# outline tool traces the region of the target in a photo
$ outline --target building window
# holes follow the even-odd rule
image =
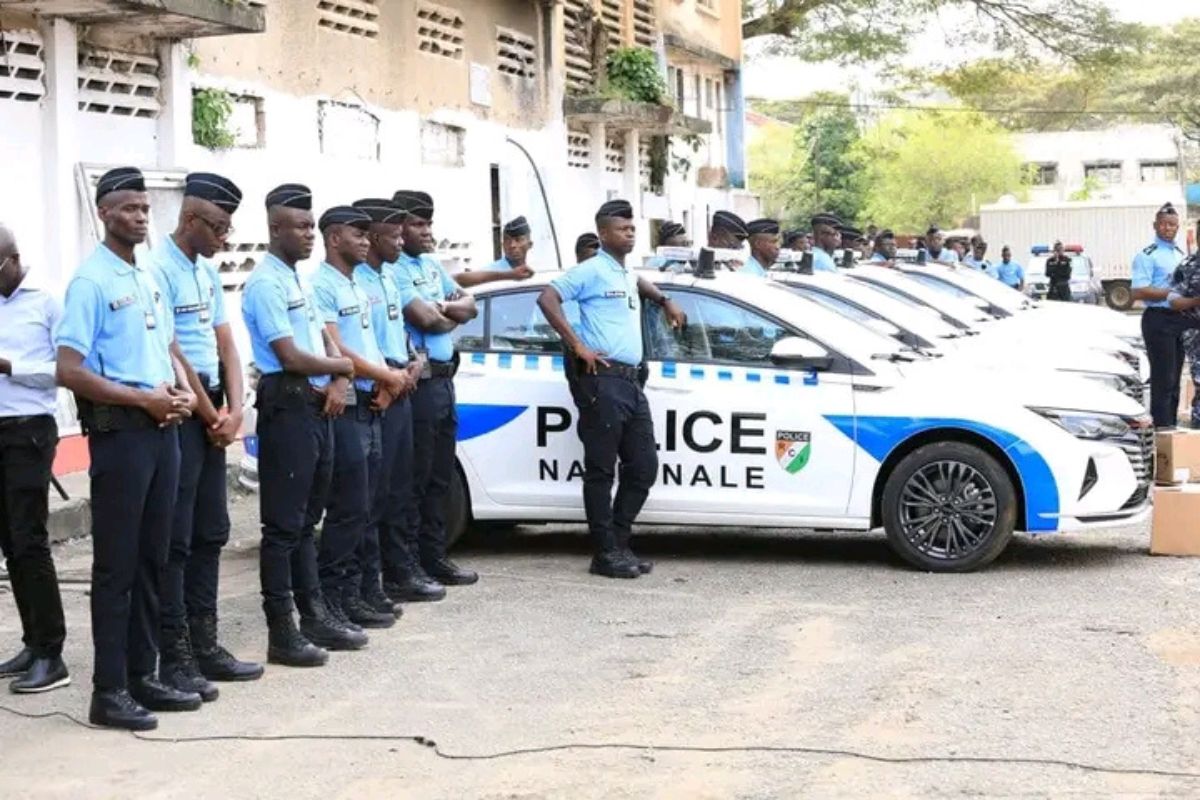
[[[233,95],[232,100],[232,112],[228,121],[228,126],[234,137],[234,146],[239,147],[253,148],[265,146],[265,115],[262,98],[249,95]]]
[[[716,0],[696,0],[696,4],[697,8],[710,14],[717,15],[718,11],[716,3]]]
[[[379,118],[361,106],[349,103],[328,100],[318,101],[318,125],[321,153],[330,155],[367,160],[379,160]]]
[[[685,94],[685,78],[684,71],[680,68],[675,68],[675,80],[674,84],[675,98],[675,103],[677,108],[680,112],[684,112]]]
[[[1046,163],[1031,163],[1026,165],[1031,186],[1055,186],[1058,181],[1058,167],[1057,163],[1050,162]]]
[[[532,37],[507,28],[497,26],[496,43],[497,69],[500,73],[521,79],[532,80],[536,78],[537,51],[536,42]]]
[[[0,37],[0,99],[10,99],[20,101],[35,102],[41,99],[45,93],[43,78],[45,68],[43,56],[43,44],[40,36],[35,31],[5,31]]]
[[[634,45],[655,49],[658,42],[658,37],[655,7],[655,0],[633,0],[633,15]]]
[[[464,51],[464,18],[460,12],[453,9],[427,3],[419,3],[417,10],[417,30],[418,48],[421,52],[431,55],[456,60],[462,60]]]
[[[156,119],[160,111],[159,88],[159,63],[156,58],[144,55],[95,50],[84,50],[79,51],[78,84],[78,106],[80,110],[96,113]]]
[[[426,164],[451,167],[460,167],[464,165],[465,153],[465,128],[426,120],[421,122],[420,136],[421,142],[422,162]]]
[[[377,0],[318,0],[318,26],[350,35],[373,39],[378,37],[379,31],[378,21],[379,11]]]
[[[1117,161],[1092,162],[1084,165],[1084,173],[1085,179],[1093,179],[1103,185],[1119,184],[1122,180],[1122,164]]]
[[[1140,182],[1145,183],[1178,183],[1180,175],[1178,161],[1142,161],[1140,165]]]

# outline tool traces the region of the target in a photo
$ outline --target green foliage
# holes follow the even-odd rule
[[[652,49],[639,47],[626,47],[617,49],[609,54],[607,64],[609,90],[616,96],[639,102],[662,104],[667,90],[665,81],[660,70],[657,55]]]
[[[795,207],[801,199],[798,176],[805,162],[802,150],[797,147],[796,129],[792,125],[782,124],[764,128],[748,146],[749,184],[752,190],[761,197],[764,215],[780,220],[790,227],[799,219],[800,211]]]
[[[231,148],[235,142],[234,134],[228,128],[228,123],[233,111],[233,99],[231,94],[223,90],[211,88],[193,90],[192,125],[193,139],[195,143],[211,150]]]
[[[982,204],[993,202],[1006,193],[1023,193],[1024,168],[1008,133],[983,113],[924,113],[896,112],[868,132],[856,150],[855,159],[863,168],[866,190],[863,218],[882,227],[911,231],[922,230],[931,223],[956,226]]]
[[[1081,188],[1071,193],[1068,198],[1071,201],[1086,201],[1091,200],[1096,193],[1102,188],[1100,181],[1094,176],[1089,175],[1085,177],[1083,185]]]

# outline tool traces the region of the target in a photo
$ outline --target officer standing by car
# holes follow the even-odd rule
[[[716,249],[741,250],[749,235],[746,224],[742,218],[732,212],[721,210],[713,214],[708,237],[708,247]]]
[[[226,493],[226,448],[236,440],[242,428],[243,381],[241,363],[225,311],[224,296],[218,272],[209,259],[223,248],[232,230],[231,218],[241,203],[242,193],[232,181],[212,173],[192,173],[185,178],[184,197],[175,231],[152,251],[153,274],[172,313],[178,347],[192,369],[189,375],[197,402],[196,415],[180,424],[180,475],[173,519],[171,542],[161,588],[162,617],[160,679],[175,688],[198,693],[206,701],[216,700],[218,691],[209,681],[255,681],[264,673],[261,665],[238,661],[217,642],[217,606],[220,554],[230,532]]]
[[[485,269],[459,272],[454,278],[463,289],[489,282],[503,280],[525,280],[533,276],[534,271],[527,263],[527,256],[532,247],[531,228],[525,216],[519,216],[503,225],[501,242],[503,255]]]
[[[327,663],[327,649],[356,649],[366,644],[366,637],[332,616],[321,595],[314,531],[326,507],[332,474],[333,450],[333,418],[342,415],[353,367],[349,359],[342,357],[323,329],[312,291],[297,271],[297,263],[311,256],[315,237],[311,190],[300,184],[283,184],[266,195],[269,237],[268,253],[245,282],[242,309],[256,365],[261,372],[256,396],[262,536],[260,566],[264,611],[268,622],[268,662],[297,667],[318,667]],[[292,616],[298,607],[301,622],[299,631]]]
[[[1001,249],[1001,260],[995,267],[994,276],[1003,283],[1011,288],[1024,292],[1025,288],[1025,273],[1023,267],[1018,263],[1013,261],[1011,249],[1007,244]]]
[[[658,234],[658,247],[674,247],[685,248],[690,247],[690,241],[684,226],[678,223],[669,220],[661,223]],[[684,272],[690,267],[690,261],[669,260],[664,256],[654,255],[646,260],[646,267],[652,269],[671,272]]]
[[[936,263],[949,266],[954,266],[959,262],[958,254],[953,250],[944,246],[945,237],[941,230],[935,225],[928,228],[925,238],[924,254],[926,263]]]
[[[402,221],[407,214],[390,199],[361,199],[353,205],[371,216],[366,260],[357,266],[352,276],[367,296],[371,311],[371,326],[385,362],[396,378],[387,389],[395,393],[382,418],[382,455],[376,492],[371,502],[372,524],[377,527],[378,553],[371,553],[369,540],[360,551],[363,596],[373,595],[382,577],[382,591],[395,603],[443,600],[447,592],[442,585],[421,576],[417,530],[413,523],[413,444],[411,396],[421,375],[421,361],[410,356],[403,309],[417,296],[411,291],[403,295],[393,280],[389,265],[398,259],[402,250]]]
[[[640,299],[661,306],[672,327],[679,328],[686,324],[685,313],[651,283],[637,276],[624,263],[635,244],[636,233],[631,204],[620,199],[603,203],[595,216],[602,252],[554,279],[541,293],[537,304],[568,350],[566,374],[579,412],[578,433],[584,447],[584,503],[594,553],[589,572],[612,578],[635,578],[652,570],[652,563],[637,558],[630,546],[633,524],[658,474],[653,422],[643,388],[646,377],[643,355]],[[582,319],[576,332],[563,312],[563,302],[577,302]],[[615,497],[611,491],[618,459],[620,463],[620,478]]]
[[[1154,223],[1155,241],[1136,255],[1132,263],[1131,284],[1134,299],[1146,304],[1142,317],[1142,333],[1150,364],[1151,410],[1156,428],[1164,429],[1176,426],[1180,382],[1184,357],[1181,336],[1184,330],[1192,326],[1183,313],[1184,307],[1173,308],[1170,301],[1171,281],[1185,254],[1175,243],[1179,228],[1179,214],[1171,203],[1167,203],[1156,212]]]
[[[885,229],[877,233],[873,245],[873,251],[868,263],[874,266],[894,267],[897,249],[895,239],[894,232],[889,229]]]
[[[988,248],[987,242],[980,237],[974,237],[971,243],[971,252],[966,255],[962,260],[963,265],[971,267],[990,275],[992,272],[992,267],[991,262],[987,260],[986,255]]]
[[[840,218],[834,214],[824,213],[812,217],[811,224],[814,240],[812,267],[814,273],[821,272],[837,272],[837,267],[833,257],[835,253],[842,245],[841,230],[844,226]]]
[[[134,167],[111,169],[98,180],[95,198],[105,238],[70,279],[57,338],[57,382],[75,393],[90,455],[93,560],[91,603],[95,667],[89,720],[95,725],[146,731],[158,725],[151,711],[188,711],[200,708],[200,696],[158,682],[159,582],[169,544],[180,460],[177,424],[192,413],[193,401],[183,370],[171,354],[173,318],[153,277],[136,263],[134,248],[146,239],[150,203],[142,173]]]
[[[598,252],[600,248],[600,242],[598,237],[594,233],[588,232],[579,236],[575,242],[574,251],[576,263],[581,263],[595,256]]]
[[[460,567],[448,558],[445,504],[454,475],[458,423],[453,380],[459,361],[450,331],[478,315],[474,298],[465,293],[434,256],[432,222],[435,207],[429,194],[415,190],[399,190],[392,199],[407,214],[402,224],[403,250],[393,266],[393,276],[400,291],[415,296],[403,310],[413,346],[426,360],[413,401],[414,475],[413,503],[419,540],[421,579],[430,578],[443,585],[471,585],[478,581],[477,573]]]
[[[1071,258],[1065,254],[1063,243],[1056,240],[1053,246],[1053,254],[1047,259],[1045,271],[1049,284],[1047,295],[1048,300],[1071,302],[1072,299],[1070,284],[1072,269]]]
[[[767,273],[774,265],[779,255],[781,226],[777,220],[763,218],[747,223],[746,228],[750,235],[749,240],[751,257],[741,269],[740,274],[766,278]]]

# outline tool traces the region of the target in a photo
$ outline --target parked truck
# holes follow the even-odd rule
[[[1130,285],[1130,268],[1135,254],[1153,241],[1152,225],[1157,210],[1168,200],[1181,210],[1187,207],[1180,192],[1155,202],[1090,201],[1025,204],[1003,203],[981,206],[980,231],[990,245],[989,257],[996,261],[1004,244],[1011,247],[1014,260],[1028,265],[1034,249],[1051,245],[1057,240],[1080,246],[1093,265],[1107,303],[1113,309],[1126,310],[1134,305]],[[1192,242],[1186,240],[1188,228],[1181,226],[1179,246],[1186,251]]]

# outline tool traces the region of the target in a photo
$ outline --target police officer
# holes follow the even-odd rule
[[[242,310],[256,364],[262,374],[257,387],[261,532],[260,567],[264,610],[268,624],[268,662],[297,667],[318,667],[327,663],[327,649],[358,649],[366,644],[366,636],[332,616],[320,592],[314,530],[325,508],[330,486],[333,455],[333,419],[343,414],[353,364],[340,354],[323,329],[311,290],[295,269],[298,262],[310,257],[315,239],[311,191],[301,184],[282,184],[266,196],[269,236],[268,252],[244,284]],[[301,623],[298,631],[292,614],[298,606]]]
[[[1025,288],[1025,273],[1023,267],[1018,263],[1013,261],[1011,249],[1007,244],[1001,249],[1001,261],[995,266],[994,276],[1004,284],[1023,292]]]
[[[975,237],[971,243],[971,252],[962,259],[963,264],[988,274],[992,274],[992,267],[991,262],[986,259],[986,255],[988,248],[988,243],[981,237]]]
[[[840,218],[833,214],[823,213],[812,217],[811,224],[814,238],[813,257],[813,272],[836,272],[836,266],[833,255],[842,246],[841,230],[844,226]]]
[[[758,277],[766,277],[768,271],[774,266],[780,251],[780,225],[777,220],[764,218],[751,221],[745,226],[749,234],[750,258],[739,272],[743,274]]]
[[[600,241],[596,234],[588,232],[580,235],[576,241],[574,249],[576,264],[581,263],[593,257],[599,252],[600,246]]]
[[[230,681],[255,680],[264,673],[261,665],[238,661],[217,642],[217,600],[220,553],[231,532],[226,501],[226,447],[237,439],[242,425],[243,384],[241,363],[225,311],[223,291],[217,270],[208,259],[223,248],[232,229],[231,217],[241,203],[241,190],[227,178],[209,173],[193,173],[186,177],[183,202],[175,231],[151,252],[152,272],[172,314],[178,346],[190,371],[197,407],[195,415],[180,425],[180,474],[172,525],[171,543],[161,585],[162,641],[159,675],[162,683],[200,694],[205,701],[215,700],[218,692],[209,680]]]
[[[338,620],[365,628],[390,628],[395,622],[392,603],[378,610],[363,602],[359,554],[364,550],[372,554],[367,567],[379,576],[377,528],[372,527],[371,501],[376,495],[382,451],[381,415],[390,404],[396,379],[384,361],[371,324],[369,299],[353,277],[354,269],[366,259],[371,218],[365,211],[348,206],[335,206],[321,215],[318,226],[324,240],[326,256],[312,281],[317,308],[329,336],[341,354],[352,361],[355,377],[347,395],[345,412],[333,420],[334,442],[333,475],[318,554],[319,575],[326,606]]]
[[[658,246],[663,247],[690,247],[690,241],[684,226],[670,220],[660,223],[658,237]],[[664,256],[654,255],[646,260],[646,267],[663,271],[680,272],[687,270],[688,261],[670,260]]]
[[[464,293],[432,254],[435,244],[432,233],[433,200],[426,192],[400,189],[392,198],[407,214],[402,224],[403,251],[393,266],[393,276],[400,291],[416,295],[403,309],[409,333],[417,351],[427,359],[413,401],[414,473],[413,503],[417,516],[421,568],[427,576],[444,585],[469,585],[479,580],[475,572],[461,568],[448,558],[445,519],[445,501],[455,469],[455,450],[458,424],[453,381],[458,361],[449,331],[477,316],[474,298]]]
[[[741,250],[749,235],[746,224],[742,218],[731,212],[722,210],[714,213],[710,227],[708,239],[708,247],[716,249],[722,249]]]
[[[502,257],[490,265],[484,270],[459,272],[454,278],[463,289],[489,282],[503,280],[526,280],[535,273],[526,261],[528,253],[532,247],[531,229],[525,217],[519,216],[504,225],[502,231]]]
[[[1072,299],[1070,286],[1071,268],[1071,258],[1065,254],[1063,245],[1061,241],[1056,241],[1053,246],[1053,253],[1047,260],[1045,270],[1049,285],[1047,295],[1047,300],[1063,301],[1070,302]]]
[[[811,248],[811,243],[808,232],[800,230],[789,230],[783,234],[783,247],[796,252],[808,252]]]
[[[634,274],[623,262],[635,245],[636,233],[631,204],[619,199],[602,204],[595,218],[603,249],[599,254],[554,279],[543,291],[537,302],[570,354],[567,373],[572,394],[579,409],[578,432],[584,447],[584,502],[594,553],[589,572],[612,578],[635,578],[652,570],[652,563],[636,558],[630,546],[632,526],[657,476],[657,460],[652,417],[642,387],[645,381],[639,298],[661,306],[673,328],[686,324],[685,314],[652,284]],[[565,301],[577,302],[582,317],[577,333],[562,311]],[[620,462],[620,479],[614,500],[612,489],[618,458]]]
[[[91,603],[95,667],[89,720],[96,725],[139,730],[150,730],[158,724],[151,711],[192,711],[200,707],[201,696],[162,684],[156,677],[159,625],[159,581],[169,544],[180,460],[177,424],[190,415],[195,400],[186,388],[186,377],[171,353],[172,315],[153,277],[135,262],[134,248],[146,239],[149,207],[143,176],[138,169],[125,167],[106,172],[97,183],[96,201],[105,239],[81,265],[68,285],[62,322],[57,335],[58,382],[75,393],[90,454],[93,560]]]
[[[861,255],[863,249],[867,243],[866,238],[862,231],[851,226],[843,225],[840,229],[842,248],[842,266],[848,268],[853,267]]]
[[[885,229],[877,233],[874,240],[873,251],[868,263],[877,266],[894,267],[897,249],[895,239],[894,232],[889,229]]]
[[[0,499],[0,548],[7,565],[13,597],[21,623],[24,646],[17,655],[0,664],[0,677],[14,678],[9,687],[13,693],[42,693],[70,684],[70,675],[61,656],[66,633],[61,597],[47,529],[49,484],[57,443],[54,333],[63,314],[59,301],[29,278],[13,233],[0,224],[0,374]]]
[[[389,265],[398,259],[403,245],[401,223],[406,213],[389,199],[362,199],[353,205],[371,216],[366,260],[353,271],[354,279],[367,296],[371,311],[371,326],[381,353],[394,376],[393,382],[384,384],[386,390],[394,394],[382,418],[382,451],[376,493],[372,501],[372,525],[377,529],[378,545],[373,553],[370,537],[365,537],[359,560],[362,576],[363,599],[378,609],[384,606],[376,596],[382,575],[382,589],[388,599],[396,603],[437,601],[446,597],[445,587],[425,577],[420,567],[417,524],[413,524],[413,444],[411,396],[421,375],[421,361],[410,356],[403,311],[417,296],[411,289],[403,295],[395,284]]]
[[[1184,357],[1181,334],[1190,325],[1181,312],[1185,307],[1172,308],[1169,299],[1172,277],[1184,256],[1183,252],[1175,243],[1179,228],[1179,216],[1172,204],[1167,203],[1156,212],[1154,224],[1156,240],[1136,255],[1132,264],[1131,284],[1134,299],[1143,301],[1145,308],[1142,317],[1142,333],[1150,364],[1151,412],[1156,428],[1170,428],[1176,426],[1180,382]]]
[[[1184,351],[1191,368],[1191,379],[1194,385],[1200,385],[1200,253],[1196,253],[1184,260],[1173,274],[1171,291],[1168,298],[1171,308],[1181,313],[1189,325],[1197,326],[1187,328],[1180,337]],[[1193,397],[1190,413],[1191,428],[1200,428],[1200,393]]]
[[[953,250],[944,246],[945,240],[944,233],[936,226],[930,226],[927,231],[923,250],[925,261],[929,263],[937,263],[950,266],[956,265],[959,260],[958,254]]]

